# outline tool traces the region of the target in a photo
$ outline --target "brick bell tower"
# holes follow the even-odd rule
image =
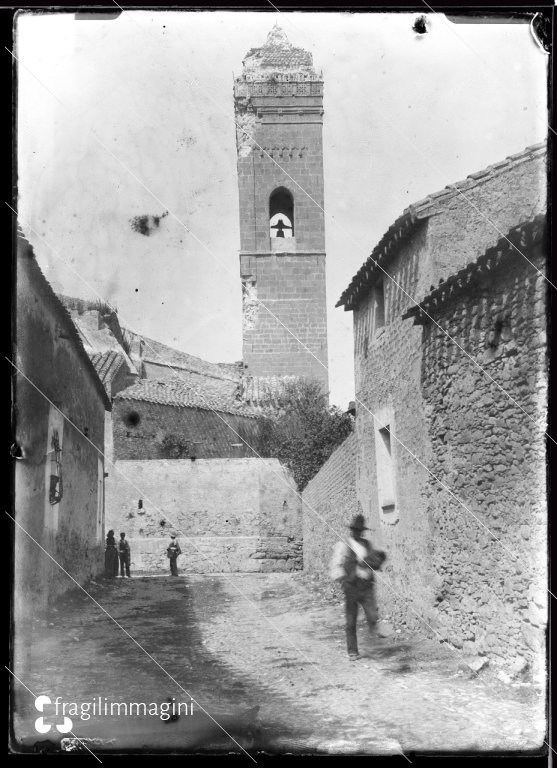
[[[243,359],[247,374],[256,377],[296,375],[320,379],[326,391],[328,385],[327,360],[324,214],[322,126],[323,120],[323,76],[314,70],[311,53],[291,45],[282,29],[275,25],[262,47],[251,49],[244,59],[242,74],[235,79],[234,87],[240,215],[240,265],[243,290]],[[314,354],[307,352],[298,339]]]

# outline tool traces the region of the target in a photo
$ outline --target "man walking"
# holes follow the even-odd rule
[[[167,548],[167,556],[170,562],[170,571],[172,576],[178,576],[177,561],[177,557],[181,554],[181,550],[177,539],[175,534],[171,534],[171,541]]]
[[[129,578],[130,576],[130,564],[131,552],[129,544],[125,538],[126,533],[122,532],[120,535],[120,540],[118,544],[118,549],[120,565],[120,576],[124,578],[124,575]]]
[[[375,635],[377,619],[377,607],[375,593],[375,580],[374,571],[379,569],[386,558],[386,553],[373,549],[370,541],[363,536],[363,532],[367,529],[363,515],[359,514],[354,517],[350,526],[351,534],[347,542],[341,541],[335,545],[330,566],[330,576],[343,587],[345,598],[347,651],[351,660],[359,659],[356,630],[358,610],[360,604],[364,610],[371,637]]]

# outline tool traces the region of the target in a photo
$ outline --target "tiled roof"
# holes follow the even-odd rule
[[[417,222],[443,210],[447,202],[470,189],[506,172],[520,164],[531,161],[547,152],[546,143],[528,147],[524,150],[469,176],[465,180],[449,185],[442,190],[432,194],[405,209],[383,236],[370,255],[356,274],[337,302],[336,307],[344,306],[346,311],[351,310],[366,293],[376,274],[397,249],[401,241],[408,236]]]
[[[127,330],[127,334],[131,338],[134,353],[139,355],[139,343],[143,341],[141,357],[146,362],[170,368],[176,368],[180,370],[189,371],[210,377],[237,381],[240,376],[240,368],[231,364],[219,364],[209,362],[171,347],[160,342]]]
[[[274,69],[280,71],[301,68],[311,68],[313,63],[312,54],[304,49],[292,46],[283,30],[276,24],[269,33],[265,43],[262,47],[250,49],[244,60],[244,68]]]
[[[81,338],[69,312],[61,301],[44,275],[38,263],[32,246],[25,236],[20,226],[18,224],[18,257],[28,258],[31,271],[35,276],[35,286],[37,290],[41,291],[45,299],[53,306],[58,317],[77,351],[85,369],[89,372],[94,385],[103,402],[105,410],[112,410],[112,404],[100,379],[83,345]]]
[[[490,275],[513,255],[522,259],[521,253],[539,244],[546,242],[547,228],[545,215],[539,215],[530,221],[524,222],[511,230],[506,237],[501,238],[496,245],[490,248],[474,262],[470,262],[467,266],[445,280],[440,280],[439,285],[430,292],[419,305],[413,305],[403,316],[403,320],[414,316],[414,325],[420,325],[427,321],[429,315],[435,313],[438,308],[461,293],[467,291],[476,279],[485,277]]]
[[[297,380],[297,376],[285,376],[281,377],[273,376],[268,377],[256,376],[247,376],[240,382],[241,396],[243,401],[256,408],[267,408],[280,409],[282,406],[282,399],[285,383],[289,382],[293,382]]]
[[[91,355],[91,360],[105,388],[109,394],[112,380],[125,361],[124,355],[115,351],[111,350],[102,353],[98,352]]]
[[[206,395],[201,391],[193,389],[179,382],[145,379],[121,391],[116,395],[115,400],[128,400],[148,402],[179,407],[204,409],[253,418],[260,417],[258,412],[242,403],[229,399],[221,399]]]

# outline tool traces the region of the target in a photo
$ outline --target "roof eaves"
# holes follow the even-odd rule
[[[28,256],[35,272],[40,276],[41,282],[46,293],[49,297],[56,311],[63,321],[69,334],[74,342],[79,355],[85,367],[89,372],[93,380],[94,385],[103,402],[105,410],[112,411],[112,403],[94,366],[82,343],[81,338],[69,312],[57,295],[42,271],[37,260],[32,246],[20,228],[18,234],[18,239],[28,251]]]
[[[482,170],[470,175],[465,179],[446,186],[443,190],[429,195],[408,207],[386,232],[368,258],[343,292],[335,307],[344,306],[345,311],[352,311],[357,303],[357,294],[362,294],[362,288],[374,281],[367,276],[365,281],[362,280],[371,260],[376,262],[377,268],[383,267],[388,249],[393,245],[391,235],[393,231],[403,223],[408,223],[412,225],[419,220],[433,216],[442,212],[440,205],[473,187],[523,162],[527,162],[547,152],[547,146],[544,142],[539,144],[527,147],[520,152],[510,156]]]
[[[492,273],[501,266],[502,262],[522,248],[542,243],[547,233],[546,219],[545,215],[541,214],[533,219],[522,223],[515,227],[477,259],[445,280],[441,279],[437,287],[432,287],[430,293],[418,304],[413,305],[402,315],[402,319],[414,318],[414,325],[424,324],[429,318],[430,312],[439,308],[450,299],[468,288],[475,279]]]
[[[195,397],[188,399],[184,398],[182,393],[178,392],[172,398],[172,392],[167,395],[163,394],[147,392],[145,390],[133,392],[129,390],[142,385],[133,385],[127,390],[123,390],[116,395],[115,400],[121,400],[145,402],[174,407],[198,409],[235,415],[250,418],[259,418],[259,414],[251,412],[244,407],[236,409],[228,405],[220,403],[209,398],[203,398],[197,401]]]

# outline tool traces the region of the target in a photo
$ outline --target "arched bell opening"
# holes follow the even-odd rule
[[[294,203],[292,194],[284,187],[279,187],[272,192],[269,201],[269,214],[270,238],[294,238]]]

